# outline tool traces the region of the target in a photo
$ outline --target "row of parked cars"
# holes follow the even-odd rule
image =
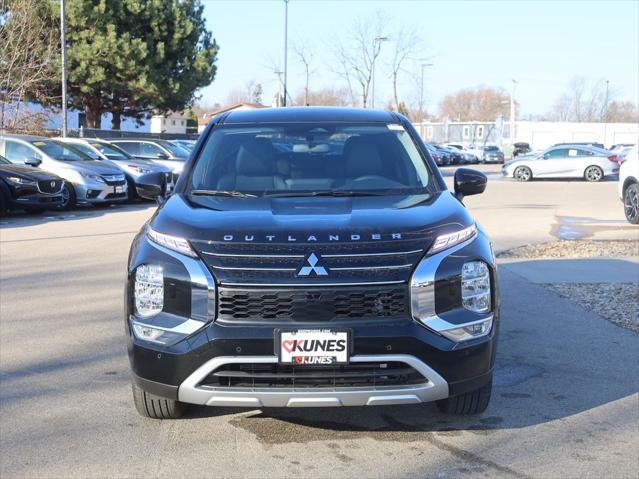
[[[50,138],[22,135],[0,135],[0,216],[8,210],[18,208],[33,213],[40,213],[47,209],[70,210],[78,205],[95,204],[108,204],[134,200],[144,196],[145,191],[171,191],[195,142],[185,140],[137,139],[114,139],[110,140],[79,138]]]
[[[496,145],[486,145],[471,147],[459,144],[449,143],[444,144],[425,144],[437,166],[445,166],[463,164],[492,163],[504,163],[504,154]]]

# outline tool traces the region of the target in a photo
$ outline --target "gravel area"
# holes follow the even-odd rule
[[[519,247],[498,253],[496,257],[503,258],[579,258],[602,257],[620,257],[639,256],[639,240],[614,240],[610,241],[598,240],[560,240],[560,241],[544,243]]]
[[[639,284],[635,283],[558,283],[556,284],[544,284],[544,286],[552,290],[562,297],[566,298],[579,304],[583,307],[620,326],[639,333]]]

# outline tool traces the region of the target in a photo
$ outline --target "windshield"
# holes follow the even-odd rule
[[[494,146],[486,146],[482,148],[484,149],[482,150],[487,151],[499,151],[498,147]]]
[[[62,161],[82,161],[91,160],[91,158],[69,145],[53,140],[37,140],[30,143],[55,160]]]
[[[407,132],[400,125],[370,124],[289,123],[249,126],[225,126],[213,129],[196,164],[188,187],[192,193],[201,194],[207,190],[225,193],[236,192],[254,195],[300,196],[311,194],[357,195],[367,192],[374,194],[394,194],[427,193],[431,176],[424,160]]]
[[[172,156],[183,158],[188,158],[190,154],[189,151],[179,146],[167,141],[157,141],[160,145],[171,152]]]
[[[95,141],[90,143],[91,145],[108,158],[112,160],[128,160],[132,158],[128,153],[116,146]]]
[[[0,154],[0,164],[11,164],[11,162],[2,156]]]
[[[97,160],[101,160],[102,158],[94,151],[88,146],[84,144],[75,143],[71,143],[71,146],[76,150],[78,150],[88,156],[92,159]]]

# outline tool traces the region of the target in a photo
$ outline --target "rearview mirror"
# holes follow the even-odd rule
[[[38,167],[42,162],[42,160],[38,158],[34,157],[30,158],[28,158],[24,160],[24,163],[30,166],[34,167]]]
[[[487,178],[485,174],[476,170],[465,168],[460,168],[456,170],[454,177],[454,184],[455,196],[461,201],[466,196],[474,195],[483,193],[485,190],[487,182]]]

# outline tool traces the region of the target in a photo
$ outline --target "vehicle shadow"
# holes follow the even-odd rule
[[[69,221],[87,218],[94,218],[103,216],[108,213],[120,213],[133,211],[144,210],[156,207],[155,203],[148,201],[138,201],[131,203],[79,207],[73,210],[67,211],[48,210],[37,215],[19,211],[11,211],[5,216],[0,218],[0,229],[4,229],[33,226],[48,223]]]
[[[478,434],[488,434],[493,430],[518,429],[564,419],[618,401],[626,402],[628,413],[635,407],[639,381],[636,375],[628,375],[623,365],[639,362],[639,335],[611,324],[594,314],[540,286],[532,283],[512,272],[502,269],[500,281],[502,290],[501,327],[491,403],[483,414],[475,416],[450,416],[440,413],[434,404],[348,408],[294,409],[279,408],[256,410],[221,408],[192,407],[187,417],[191,419],[232,415],[230,423],[257,436],[261,442],[273,444],[371,436],[379,440],[424,440],[424,435],[433,432],[454,435],[467,431]]]

